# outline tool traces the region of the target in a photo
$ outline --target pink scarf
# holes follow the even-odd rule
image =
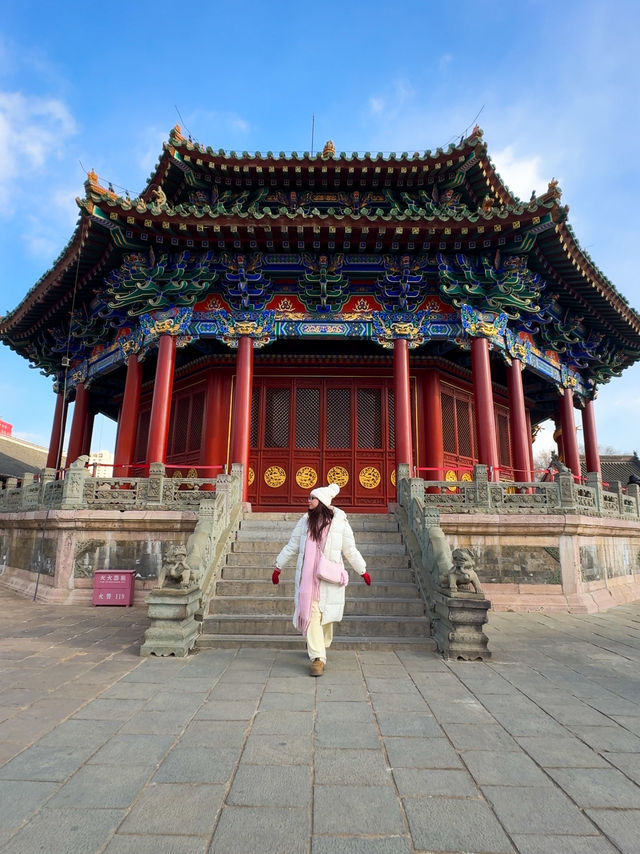
[[[298,613],[296,626],[303,636],[306,636],[311,616],[312,603],[319,600],[319,580],[317,576],[317,570],[320,557],[323,553],[330,525],[327,525],[322,532],[320,543],[315,542],[307,533],[300,584],[298,594]]]

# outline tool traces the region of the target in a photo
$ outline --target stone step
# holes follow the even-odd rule
[[[291,624],[294,603],[294,562],[284,569],[281,583],[276,587],[270,583],[276,556],[287,541],[301,513],[274,513],[246,514],[215,588],[215,595],[208,604],[197,648],[256,645],[303,649],[304,641]],[[369,587],[351,572],[343,621],[336,629],[335,646],[345,649],[414,649],[434,652],[435,644],[429,636],[430,628],[395,518],[385,514],[350,514],[350,519],[358,547],[368,564],[374,583]]]
[[[293,596],[276,595],[266,596],[217,596],[209,601],[209,616],[244,615],[248,617],[256,615],[267,616],[291,616],[294,608]],[[347,597],[345,604],[345,615],[392,617],[419,617],[424,615],[424,605],[421,599],[414,597],[410,599],[398,598],[393,599],[376,597],[363,598]]]
[[[304,640],[300,634],[296,633],[291,635],[271,635],[266,638],[262,636],[235,634],[200,635],[196,643],[196,650],[203,649],[240,647],[253,647],[287,649],[299,650],[301,653],[305,651]],[[403,638],[391,637],[379,637],[366,639],[336,634],[334,636],[331,649],[346,650],[417,651],[415,652],[436,653],[436,645],[432,638],[428,637]]]
[[[300,512],[254,512],[246,513],[241,521],[241,525],[266,523],[294,525],[305,512],[305,508],[301,507]],[[358,513],[349,513],[348,519],[352,528],[361,530],[368,526],[393,526],[397,527],[397,523],[393,515],[385,513],[362,514]]]
[[[396,637],[400,638],[429,636],[429,625],[425,616],[413,617],[357,616],[345,615],[342,623],[344,634],[357,638]],[[269,636],[287,634],[294,631],[290,616],[254,615],[216,615],[203,618],[203,635],[236,634]]]
[[[270,543],[275,541],[284,545],[290,537],[291,529],[283,532],[277,528],[270,528],[264,527],[252,528],[241,528],[237,534],[237,542],[243,542]],[[398,531],[368,531],[354,532],[358,549],[362,550],[367,545],[383,543],[388,544],[401,544],[401,537]]]
[[[271,581],[271,570],[263,572],[259,578],[237,579],[229,579],[226,573],[229,568],[224,567],[221,579],[216,584],[216,596],[228,597],[235,596],[264,596],[275,595],[293,597],[295,586],[293,578],[293,572],[285,578],[281,575],[279,584],[276,588]],[[402,598],[406,599],[419,598],[419,593],[416,587],[412,582],[398,583],[386,583],[379,580],[377,575],[372,585],[368,586],[358,578],[354,579],[351,573],[348,589],[349,593],[358,598]]]
[[[286,544],[287,540],[267,540],[261,541],[237,539],[232,543],[232,552],[257,552],[276,556]],[[357,542],[358,549],[366,560],[368,556],[375,556],[379,554],[392,555],[405,555],[406,552],[405,547],[401,542],[396,541],[388,543],[365,543]]]
[[[257,557],[252,561],[248,560],[247,553],[228,554],[228,563],[222,570],[221,578],[228,581],[235,580],[254,580],[266,579],[270,581],[275,561],[275,555],[269,561],[262,556]],[[400,559],[385,561],[392,565],[386,566],[382,558],[390,556],[383,556],[369,563],[369,569],[375,585],[380,582],[401,583],[413,583],[413,574],[406,559],[404,566],[400,563]],[[295,567],[292,561],[282,572],[281,579],[285,576],[294,578]],[[360,583],[356,580],[352,583]],[[354,576],[351,572],[350,578]]]
[[[396,521],[385,516],[377,517],[370,521],[366,519],[355,519],[350,515],[349,522],[356,536],[367,533],[384,532],[394,532],[399,533],[399,528]],[[285,536],[289,535],[300,517],[299,516],[290,521],[273,521],[262,519],[263,514],[259,514],[261,518],[257,518],[257,513],[253,518],[249,517],[242,520],[239,529],[243,531],[271,531],[275,530],[284,532]]]

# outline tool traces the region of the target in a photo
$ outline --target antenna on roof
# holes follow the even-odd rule
[[[187,132],[190,138],[195,138],[187,126],[176,104],[174,107],[180,120],[181,125]]]
[[[480,115],[484,109],[484,103],[476,115],[472,120],[469,125],[465,128],[464,133],[465,138],[469,129],[469,128],[474,127]]]
[[[312,113],[311,139],[311,156],[313,156],[314,152],[314,141],[315,119],[315,113]]]

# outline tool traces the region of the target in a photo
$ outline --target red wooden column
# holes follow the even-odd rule
[[[85,427],[82,445],[82,455],[90,455],[93,429],[95,416],[94,412],[88,410],[85,422]]]
[[[586,465],[587,472],[597,472],[601,473],[601,466],[598,448],[595,419],[594,400],[589,400],[582,411],[582,420],[585,449]]]
[[[228,413],[223,413],[222,376],[218,370],[212,369],[208,376],[203,424],[203,432],[201,442],[200,462],[204,466],[212,466],[223,465],[226,461],[226,441],[228,429]],[[215,477],[221,470],[219,471],[204,471],[202,477]]]
[[[231,463],[239,463],[243,465],[243,485],[242,500],[246,502],[248,498],[248,478],[250,443],[251,407],[253,372],[253,339],[247,336],[241,336],[239,340],[236,367],[236,376],[232,418],[231,437]]]
[[[399,338],[394,340],[394,356],[393,360],[394,382],[394,413],[396,466],[404,463],[408,464],[411,475],[413,474],[411,411],[409,367],[408,340]]]
[[[58,392],[56,398],[56,403],[46,467],[55,469],[59,469],[62,452],[62,441],[66,422],[67,408],[67,404],[62,393]]]
[[[499,473],[499,463],[491,373],[490,369],[489,342],[484,338],[477,337],[471,339],[471,350],[476,429],[478,445],[478,461],[488,467],[489,480],[497,481]]]
[[[560,399],[560,412],[562,428],[562,439],[564,454],[564,462],[575,476],[581,476],[581,471],[577,440],[576,428],[574,418],[573,393],[571,389],[566,388],[563,395]]]
[[[146,463],[165,462],[166,456],[169,428],[172,392],[176,352],[176,338],[168,334],[160,336],[158,347],[158,355],[150,419],[146,459]]]
[[[135,353],[128,357],[124,395],[119,419],[114,457],[114,477],[127,477],[130,473],[129,469],[134,459],[140,394],[142,379],[142,367]]]
[[[85,387],[84,383],[79,383],[76,388],[76,393],[73,417],[66,462],[67,466],[74,462],[82,454],[85,435],[88,410],[88,393]]]
[[[531,453],[531,444],[524,398],[522,375],[523,366],[519,360],[514,359],[511,365],[507,367],[507,374],[512,450],[512,460],[514,471],[514,481],[530,482],[532,478],[530,465]]]
[[[442,480],[444,476],[444,454],[441,395],[439,376],[437,371],[431,370],[425,374],[423,381],[425,452],[425,466],[433,471],[426,471],[424,480]]]
[[[562,421],[561,423],[560,407],[559,407],[554,419],[555,430],[554,428],[553,438],[556,443],[557,449],[557,454],[560,460],[564,462],[565,460],[565,456],[563,438]]]

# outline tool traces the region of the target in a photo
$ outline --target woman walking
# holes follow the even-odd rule
[[[338,484],[332,483],[312,490],[308,500],[308,512],[302,516],[296,525],[288,543],[278,555],[272,577],[273,584],[278,584],[281,570],[294,555],[298,554],[295,581],[295,607],[292,624],[306,637],[311,676],[321,676],[326,662],[326,649],[330,646],[333,636],[333,624],[342,620],[348,577],[342,561],[343,554],[368,586],[372,581],[366,569],[366,562],[356,547],[353,532],[344,511],[332,506],[332,501],[339,492]],[[328,577],[334,572],[338,582],[325,580],[322,576]]]

